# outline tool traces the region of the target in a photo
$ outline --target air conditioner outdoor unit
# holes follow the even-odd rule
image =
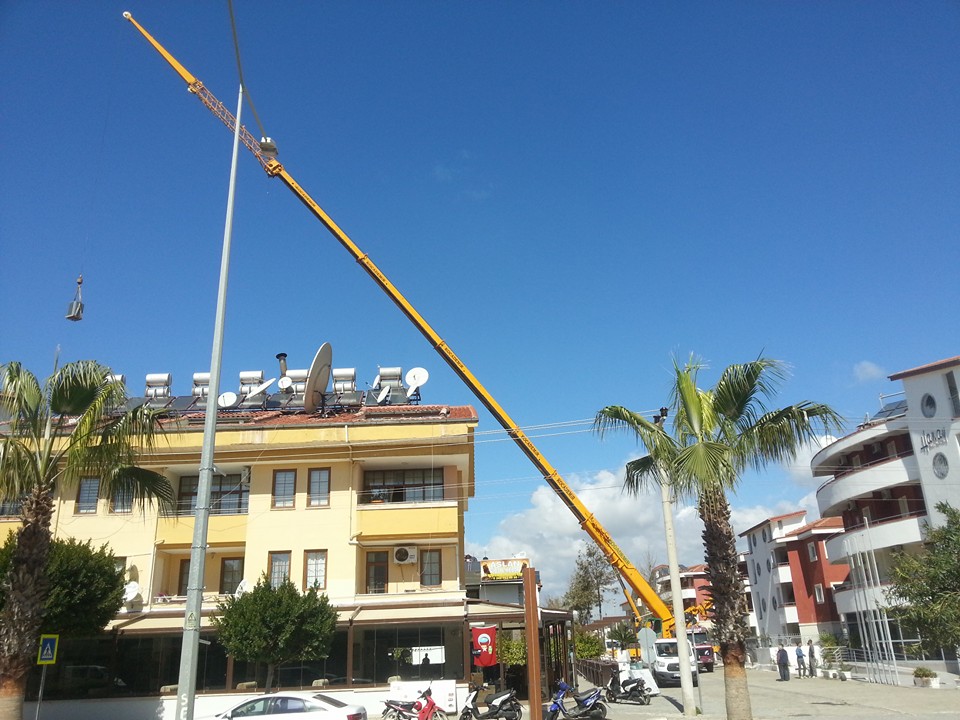
[[[413,546],[399,546],[394,548],[393,555],[394,564],[411,564],[417,562],[417,548]]]

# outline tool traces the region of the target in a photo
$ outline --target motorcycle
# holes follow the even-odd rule
[[[608,702],[613,703],[620,701],[632,701],[644,705],[649,705],[651,701],[651,691],[646,685],[642,678],[630,678],[621,684],[619,666],[611,669],[611,675],[605,688],[605,697]]]
[[[484,701],[488,708],[482,712],[477,705],[477,699],[479,692],[486,687],[470,683],[468,693],[459,720],[522,720],[522,707],[517,699],[515,690],[509,689],[485,696]]]
[[[429,687],[413,701],[407,701],[387,700],[383,701],[385,706],[382,716],[385,720],[448,720],[446,715],[436,704],[432,697],[432,691]]]
[[[558,680],[557,685],[557,691],[554,695],[544,720],[557,720],[559,715],[572,720],[604,720],[607,713],[607,707],[602,701],[601,688],[596,688],[586,693],[579,694],[563,680]],[[576,706],[570,710],[567,709],[563,700],[568,693],[576,700]]]

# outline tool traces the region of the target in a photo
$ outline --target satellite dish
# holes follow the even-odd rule
[[[407,393],[407,397],[410,398],[416,394],[419,390],[429,379],[429,373],[425,368],[419,367],[414,367],[408,371],[405,377],[405,381],[408,387]]]
[[[141,587],[137,582],[131,581],[124,586],[123,599],[124,603],[131,603],[141,592]]]
[[[390,387],[384,387],[379,393],[377,397],[377,404],[382,404],[387,397],[390,393]]]
[[[332,349],[330,343],[324,343],[318,350],[309,369],[305,385],[304,396],[304,408],[307,413],[313,413],[317,410],[316,394],[325,392],[330,376],[332,361]]]
[[[217,402],[218,407],[223,408],[232,408],[237,406],[240,401],[238,394],[231,391],[228,391],[223,393],[218,397]]]
[[[262,393],[276,381],[276,377],[263,383],[252,389],[245,399],[248,400]]]
[[[279,379],[278,384],[279,389],[283,392],[287,392],[293,385],[293,379],[288,376],[284,376]]]
[[[246,579],[241,579],[237,586],[234,594],[237,596],[244,594],[248,589],[248,584]]]

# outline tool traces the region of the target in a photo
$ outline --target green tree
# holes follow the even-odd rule
[[[497,639],[497,653],[499,662],[508,665],[526,665],[526,643],[525,636],[519,633],[514,637],[508,636],[508,633],[504,632],[499,635]]]
[[[114,555],[107,544],[95,550],[89,541],[81,542],[73,538],[66,540],[54,539],[51,544],[46,573],[50,588],[42,628],[43,632],[75,637],[91,636],[100,633],[123,605],[124,576],[122,570],[117,568]],[[16,545],[16,537],[11,533],[0,550],[0,586],[6,577]],[[0,612],[6,598],[0,594]]]
[[[624,485],[626,492],[637,495],[650,484],[669,483],[676,497],[695,497],[704,526],[703,539],[714,617],[714,635],[719,644],[724,667],[726,713],[729,720],[748,720],[752,715],[745,671],[747,626],[746,607],[727,493],[735,490],[743,471],[793,459],[803,445],[841,426],[840,416],[826,404],[803,402],[778,409],[768,409],[767,404],[787,375],[786,366],[779,361],[761,357],[754,361],[727,367],[713,389],[701,389],[696,382],[703,363],[693,358],[683,366],[674,361],[674,381],[669,395],[674,427],[672,434],[639,414],[619,406],[609,406],[598,412],[595,425],[600,434],[610,429],[631,430],[649,454],[627,464]]]
[[[915,631],[926,651],[935,652],[942,648],[955,648],[960,646],[960,614],[956,611],[960,604],[960,564],[957,560],[960,555],[960,511],[944,501],[935,507],[946,518],[943,525],[929,529],[922,549],[916,553],[902,552],[895,554],[887,596],[891,613],[905,625]]]
[[[335,630],[337,611],[329,605],[327,596],[313,587],[302,594],[289,579],[273,588],[265,574],[251,591],[227,599],[218,605],[220,617],[213,619],[218,631],[218,640],[234,658],[242,661],[265,663],[267,667],[266,692],[271,690],[275,668],[279,665],[296,660],[305,661],[320,659],[328,656]]]
[[[594,606],[598,609],[599,617],[602,617],[602,605],[604,593],[616,583],[617,577],[613,569],[599,547],[591,543],[578,552],[575,568],[570,580],[567,592],[564,596],[564,604],[576,612],[580,623],[585,624],[591,621]]]
[[[604,641],[594,633],[585,631],[581,628],[577,627],[574,633],[574,643],[576,656],[581,659],[593,659],[602,657],[606,650]]]
[[[621,648],[625,649],[632,645],[637,644],[637,633],[633,628],[631,624],[621,622],[611,627],[607,634],[609,639],[617,642]]]
[[[165,477],[135,466],[142,451],[152,446],[158,426],[158,415],[145,406],[127,409],[125,387],[114,379],[110,369],[90,360],[65,364],[42,384],[18,362],[0,366],[0,415],[8,420],[0,429],[0,502],[21,502],[21,519],[9,570],[0,588],[5,600],[0,616],[0,720],[21,719],[27,673],[34,663],[50,586],[47,573],[54,494],[75,488],[82,477],[99,479],[99,496],[112,497],[121,492],[139,508],[156,501],[163,510],[173,507],[174,491]]]

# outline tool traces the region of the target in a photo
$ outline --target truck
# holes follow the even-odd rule
[[[196,96],[232,132],[237,133],[240,141],[255,157],[268,176],[278,178],[327,229],[428,341],[447,364],[475,395],[533,464],[575,517],[584,531],[596,543],[618,575],[625,595],[639,626],[641,614],[632,596],[631,590],[661,623],[663,636],[671,636],[677,622],[664,602],[625,555],[610,535],[528,437],[436,331],[384,274],[366,252],[362,251],[277,160],[276,146],[268,136],[258,141],[242,124],[238,130],[236,118],[197,77],[191,73],[127,12],[123,14],[186,84],[188,91]]]

